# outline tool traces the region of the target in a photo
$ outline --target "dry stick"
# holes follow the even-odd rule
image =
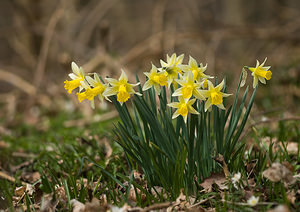
[[[108,0],[104,1],[100,1],[89,14],[84,23],[83,24],[84,28],[82,28],[79,34],[78,39],[79,42],[82,43],[86,44],[89,40],[95,27],[96,27],[99,22],[99,21],[112,7],[115,4],[116,0]]]
[[[199,202],[192,205],[186,208],[188,208],[189,209],[200,205],[208,201],[209,200],[214,198],[216,196],[210,196],[212,197],[208,197],[207,199],[202,200]]]
[[[15,183],[16,180],[14,180],[16,179],[12,177],[5,173],[1,171],[0,172],[0,178],[2,178],[12,182]],[[25,185],[28,183],[21,181],[22,184]]]
[[[152,205],[142,209],[141,212],[146,212],[148,211],[160,209],[165,208],[169,208],[167,207],[173,206],[173,202],[166,202],[164,203],[160,203]]]
[[[269,123],[283,121],[299,121],[300,119],[299,115],[294,117],[290,117],[282,118],[272,119],[262,120],[250,125],[250,127],[249,125],[245,131],[244,129],[244,133],[241,137],[240,140],[243,140],[244,138],[249,132],[252,128],[253,127],[260,124],[264,124]]]
[[[33,95],[36,91],[36,88],[28,82],[24,80],[18,76],[14,74],[7,71],[3,70],[0,69],[0,80],[5,81],[17,87],[21,90],[25,92],[29,95]]]
[[[49,48],[50,44],[54,31],[55,27],[62,16],[64,11],[64,8],[61,7],[61,5],[59,5],[55,12],[52,15],[45,31],[43,42],[42,44],[40,53],[38,58],[38,62],[35,75],[34,78],[34,84],[36,87],[37,88],[39,87],[42,81],[45,70],[46,62]]]

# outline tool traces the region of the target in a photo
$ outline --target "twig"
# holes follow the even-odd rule
[[[0,69],[0,80],[6,81],[7,82],[17,87],[21,90],[25,92],[30,95],[33,95],[36,91],[35,87],[28,82],[24,80],[20,77],[14,74],[4,70]]]
[[[146,207],[141,210],[141,212],[145,212],[153,210],[159,210],[157,209],[167,208],[174,205],[172,204],[175,202],[167,202],[163,203],[160,203],[154,204],[150,206]]]
[[[49,48],[50,44],[54,31],[55,27],[62,16],[64,11],[64,8],[59,4],[57,9],[56,10],[52,15],[50,19],[44,34],[44,37],[43,42],[41,48],[40,54],[38,58],[38,61],[36,70],[34,78],[34,84],[36,87],[37,88],[39,87],[42,81],[45,70],[46,62]]]
[[[0,178],[2,178],[12,182],[15,183],[16,179],[15,181],[15,178],[12,177],[5,173],[1,171],[0,172]],[[28,183],[21,181],[22,185],[26,185]]]
[[[214,198],[216,196],[212,196],[210,197],[206,198],[208,199],[200,200],[202,201],[195,203],[197,204],[190,205],[192,206],[187,207],[188,209],[191,208],[198,206],[208,201],[209,200]]]

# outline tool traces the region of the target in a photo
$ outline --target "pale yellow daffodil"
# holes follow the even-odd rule
[[[142,90],[144,91],[147,90],[153,86],[154,86],[155,91],[159,94],[160,94],[160,86],[167,86],[168,84],[167,80],[167,76],[163,73],[165,72],[158,72],[158,70],[156,66],[152,64],[152,70],[151,68],[150,72],[144,72],[144,73],[148,78],[148,79],[145,83]]]
[[[267,58],[266,57],[264,61],[261,65],[257,59],[256,67],[247,67],[252,73],[253,78],[254,76],[253,84],[253,88],[255,88],[258,84],[258,79],[261,83],[266,84],[266,80],[270,80],[272,76],[272,72],[269,69],[272,67],[270,66],[265,66],[264,68],[265,61],[266,63]]]
[[[201,82],[205,79],[212,78],[214,77],[204,74],[207,68],[207,63],[204,67],[202,63],[201,63],[198,65],[197,61],[192,57],[190,55],[188,65],[181,65],[180,68],[185,72],[192,71],[195,80],[199,81],[197,82]]]
[[[205,100],[205,98],[203,94],[204,91],[203,90],[199,90],[200,86],[200,84],[195,82],[193,74],[191,71],[187,71],[181,78],[182,79],[175,79],[175,80],[181,87],[176,90],[173,94],[172,96],[181,96],[186,99],[188,99],[192,97],[193,94],[197,99],[204,100]]]
[[[170,58],[167,54],[167,62],[165,62],[162,60],[160,60],[161,66],[162,66],[162,70],[164,70],[168,80],[168,85],[169,87],[174,80],[175,79],[177,79],[179,73],[180,75],[182,72],[179,66],[181,65],[184,58],[184,54],[182,54],[177,57],[176,54],[177,53],[173,53]]]
[[[117,95],[117,101],[120,102],[121,105],[129,99],[131,94],[133,94],[142,95],[134,90],[133,87],[138,85],[141,83],[133,84],[128,83],[128,78],[124,71],[122,70],[121,69],[122,72],[120,77],[119,80],[118,80],[111,78],[106,78],[106,79],[109,83],[112,86],[110,87],[109,87],[104,91],[102,95],[106,97],[112,96],[113,95]]]
[[[208,90],[206,90],[203,92],[205,97],[207,97],[208,98],[205,104],[205,111],[206,111],[213,105],[215,105],[221,109],[225,110],[225,108],[223,104],[223,97],[227,97],[233,94],[229,94],[223,93],[220,91],[223,89],[224,85],[224,79],[220,84],[215,87],[214,86],[211,81],[207,81],[208,83]]]
[[[169,107],[177,108],[177,109],[174,113],[172,117],[172,119],[174,119],[178,117],[180,115],[181,115],[186,123],[187,119],[188,113],[196,114],[200,114],[191,106],[195,103],[196,99],[186,99],[180,96],[179,98],[179,102],[173,102],[168,104]]]
[[[71,81],[65,80],[64,83],[64,88],[69,91],[68,92],[69,94],[73,93],[71,92],[78,87],[79,87],[80,91],[83,89],[81,82],[84,81],[85,77],[85,75],[84,71],[82,67],[79,68],[76,64],[75,62],[72,62],[71,66],[73,73],[69,74],[69,76],[72,80]]]

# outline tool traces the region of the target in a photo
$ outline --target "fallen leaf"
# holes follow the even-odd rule
[[[76,199],[72,199],[70,202],[70,203],[72,207],[72,211],[75,212],[84,212],[85,210],[85,205],[77,200]]]
[[[288,142],[287,147],[286,148],[288,153],[290,154],[297,155],[298,153],[298,143],[296,142]]]
[[[48,194],[44,195],[41,199],[42,199],[41,204],[40,211],[45,212],[52,212],[56,211],[56,208],[59,202],[59,200],[57,199],[53,199],[53,194]]]
[[[267,169],[261,174],[266,178],[273,182],[277,182],[281,181],[288,184],[292,184],[296,182],[296,180],[293,176],[292,172],[285,166],[279,163],[273,163],[272,166]]]
[[[0,142],[0,149],[4,149],[10,147],[10,144],[2,140]]]
[[[280,205],[276,206],[276,207],[272,209],[267,211],[268,212],[290,212],[289,208],[285,205]]]
[[[24,194],[26,190],[26,186],[24,185],[25,186],[16,187],[15,192],[14,192],[16,196],[21,197],[19,196],[23,196],[23,194]]]
[[[296,194],[295,194],[294,190],[291,190],[287,192],[287,197],[289,201],[292,205],[295,205],[296,198]]]
[[[93,198],[91,202],[87,202],[85,205],[85,210],[83,211],[88,212],[93,212],[95,211],[100,212],[104,211],[103,212],[107,211],[108,207],[107,204],[103,205],[104,204],[100,204],[100,202],[97,198]]]
[[[221,190],[225,190],[228,189],[228,186],[225,185],[226,179],[223,173],[213,173],[209,178],[205,179],[203,183],[199,184],[205,189],[206,192],[211,192],[212,190],[212,186],[214,183],[218,185],[218,186]]]
[[[21,175],[21,176],[23,180],[28,182],[33,183],[39,180],[41,177],[39,172],[23,172]]]

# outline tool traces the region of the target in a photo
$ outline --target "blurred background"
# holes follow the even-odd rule
[[[41,117],[51,117],[62,111],[82,113],[84,117],[94,116],[96,112],[91,109],[88,102],[79,104],[75,94],[68,95],[63,84],[71,70],[71,62],[75,61],[79,66],[83,66],[86,72],[96,72],[103,76],[119,77],[121,67],[125,69],[133,83],[135,73],[141,74],[151,69],[151,62],[159,66],[159,59],[165,59],[167,53],[185,54],[184,62],[188,62],[188,56],[192,55],[197,61],[208,64],[207,73],[221,78],[227,76],[229,92],[234,93],[241,70],[244,65],[255,66],[257,58],[261,63],[268,56],[266,64],[272,66],[273,77],[265,86],[260,86],[253,115],[260,117],[269,113],[277,113],[277,116],[288,116],[299,115],[300,79],[300,0],[255,0],[249,1],[229,0],[123,0],[0,0],[0,111],[1,127],[0,134],[22,122],[40,126]],[[248,74],[248,84],[252,87],[252,77]],[[95,106],[103,110],[104,106]]]

